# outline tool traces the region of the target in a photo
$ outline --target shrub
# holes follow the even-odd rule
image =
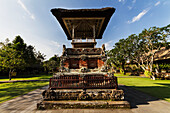
[[[144,73],[146,77],[151,77],[152,76],[152,72],[151,72],[147,70],[146,69]]]

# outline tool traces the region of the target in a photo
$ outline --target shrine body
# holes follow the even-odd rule
[[[56,18],[60,24],[66,35],[68,40],[72,40],[71,41],[72,48],[68,48],[63,44],[63,50],[62,54],[60,58],[60,71],[56,73],[50,78],[49,83],[49,88],[42,93],[43,101],[37,104],[37,109],[49,109],[72,108],[120,108],[129,108],[130,104],[124,100],[124,93],[122,89],[118,89],[117,76],[116,78],[112,72],[108,72],[107,61],[107,56],[105,50],[105,45],[103,44],[101,48],[96,48],[96,39],[102,39],[103,34],[110,19],[112,15],[115,11],[115,8],[107,7],[108,8],[94,9],[59,9],[61,8],[51,10],[52,13]],[[79,100],[75,101],[72,100]]]
[[[106,63],[107,57],[105,51],[105,45],[103,44],[101,48],[96,48],[96,43],[97,45],[96,39],[102,39],[102,36],[110,19],[112,15],[115,11],[115,9],[113,8],[107,7],[109,8],[95,9],[77,9],[73,10],[61,9],[53,9],[51,10],[52,14],[56,17],[63,29],[66,35],[68,40],[72,40],[71,45],[72,43],[72,48],[66,48],[65,44],[64,46],[63,44],[63,52],[61,58],[61,72],[70,73],[77,73],[81,74],[81,72],[94,73],[102,73],[106,75],[104,72],[107,72],[107,68]]]

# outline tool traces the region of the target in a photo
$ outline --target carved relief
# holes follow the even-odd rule
[[[105,44],[103,44],[102,47],[102,55],[105,55],[103,56],[107,55],[105,53]]]
[[[62,56],[66,56],[66,47],[67,46],[63,45],[63,49]]]

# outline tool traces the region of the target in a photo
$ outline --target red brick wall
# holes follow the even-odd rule
[[[65,60],[63,64],[64,64],[64,67],[69,68],[69,60]]]
[[[100,59],[98,59],[98,68],[101,68],[104,64],[104,62]]]
[[[84,61],[80,59],[76,59],[72,58],[73,59],[69,59],[64,62],[64,67],[72,69],[78,69],[79,67],[79,69],[83,67],[89,68],[91,64],[91,67],[100,68],[104,65],[104,62],[99,58],[100,59],[95,58],[97,59],[88,59],[84,60]]]
[[[80,68],[84,67],[88,68],[88,62],[87,64],[88,60],[84,60],[84,61],[80,59],[79,62],[79,66]]]

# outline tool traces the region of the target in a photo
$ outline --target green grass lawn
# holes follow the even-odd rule
[[[36,80],[45,79],[49,79],[49,78],[53,76],[51,75],[25,75],[27,76],[22,75],[24,76],[20,76],[12,77],[11,81],[12,80]],[[8,76],[4,77],[0,77],[0,81],[8,81],[9,80]]]
[[[113,75],[118,76],[130,76],[131,73],[126,73],[126,75],[124,75],[120,73],[116,73]]]
[[[170,102],[170,80],[152,80],[148,78],[118,78],[118,83],[121,84],[128,86],[129,86],[136,89],[148,94],[155,97],[165,100],[169,102]]]
[[[49,84],[49,82],[35,81],[37,82],[24,82],[8,83],[4,83],[0,84],[0,103],[1,103],[16,97],[27,93],[31,91],[44,86]]]

